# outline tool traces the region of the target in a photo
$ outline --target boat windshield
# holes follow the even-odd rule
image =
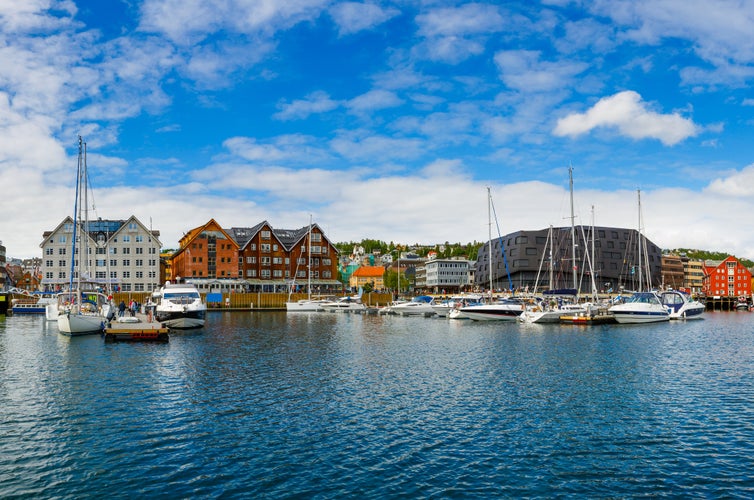
[[[629,303],[655,303],[655,304],[660,302],[656,295],[652,293],[636,293],[628,298],[626,302]]]
[[[200,298],[199,292],[190,291],[192,292],[168,292],[164,293],[164,299],[172,301],[184,301],[189,302]]]

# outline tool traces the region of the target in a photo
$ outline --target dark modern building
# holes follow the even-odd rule
[[[662,250],[645,237],[641,237],[641,259],[644,264],[639,268],[639,231],[630,229],[578,225],[574,229],[576,243],[574,260],[571,232],[571,226],[530,231],[526,230],[514,232],[492,241],[491,261],[492,271],[492,286],[497,290],[542,291],[550,288],[550,275],[552,275],[552,288],[574,288],[574,266],[576,271],[576,287],[584,294],[592,291],[592,272],[597,291],[640,290],[639,275],[647,283],[647,269],[653,286],[660,286],[662,279],[661,264]],[[490,289],[490,251],[489,241],[479,249],[475,273],[475,283],[479,288]],[[590,258],[594,246],[594,259]],[[591,237],[594,229],[594,241]]]

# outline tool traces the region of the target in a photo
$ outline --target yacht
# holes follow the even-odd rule
[[[205,325],[206,305],[196,287],[189,283],[175,284],[167,281],[162,288],[152,295],[156,302],[155,315],[156,321],[172,329],[185,329],[200,328]]]
[[[338,311],[350,312],[357,311],[362,311],[366,309],[366,307],[361,301],[360,296],[345,296],[347,297],[342,297],[334,301],[329,301],[321,304],[322,310],[329,312]]]
[[[459,310],[465,318],[477,321],[487,321],[491,320],[506,321],[515,321],[523,313],[524,309],[523,304],[516,299],[502,298],[495,302],[488,304],[475,305],[463,307]]]
[[[678,290],[668,290],[660,293],[660,298],[663,305],[669,309],[670,319],[698,319],[702,318],[706,308],[705,304],[693,299],[687,294]]]
[[[425,295],[413,297],[411,301],[395,304],[391,306],[391,312],[394,314],[406,316],[413,315],[432,316],[436,314],[435,310],[433,309],[434,301],[432,297]]]
[[[624,302],[611,306],[609,311],[618,323],[645,323],[667,321],[671,318],[669,308],[662,304],[659,296],[653,292],[636,292]]]

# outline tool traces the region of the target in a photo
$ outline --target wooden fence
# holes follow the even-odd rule
[[[287,293],[238,293],[221,293],[221,301],[207,303],[208,309],[242,310],[256,309],[267,310],[284,310],[289,297]],[[362,302],[368,307],[380,307],[388,305],[393,299],[390,293],[363,293]],[[147,302],[151,294],[147,292],[121,292],[112,294],[114,303],[118,304],[123,300],[127,305],[132,299],[142,304]],[[307,298],[306,294],[292,294],[289,300],[294,301]],[[201,293],[203,300],[207,301],[207,293]],[[341,296],[326,296],[334,299]],[[216,296],[220,294],[211,294]]]

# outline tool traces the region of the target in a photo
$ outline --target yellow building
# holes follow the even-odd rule
[[[384,283],[383,278],[385,270],[382,266],[361,266],[352,273],[349,279],[349,286],[353,289],[357,289],[360,287],[364,287],[367,283],[371,284],[373,290],[380,290],[384,289]]]

